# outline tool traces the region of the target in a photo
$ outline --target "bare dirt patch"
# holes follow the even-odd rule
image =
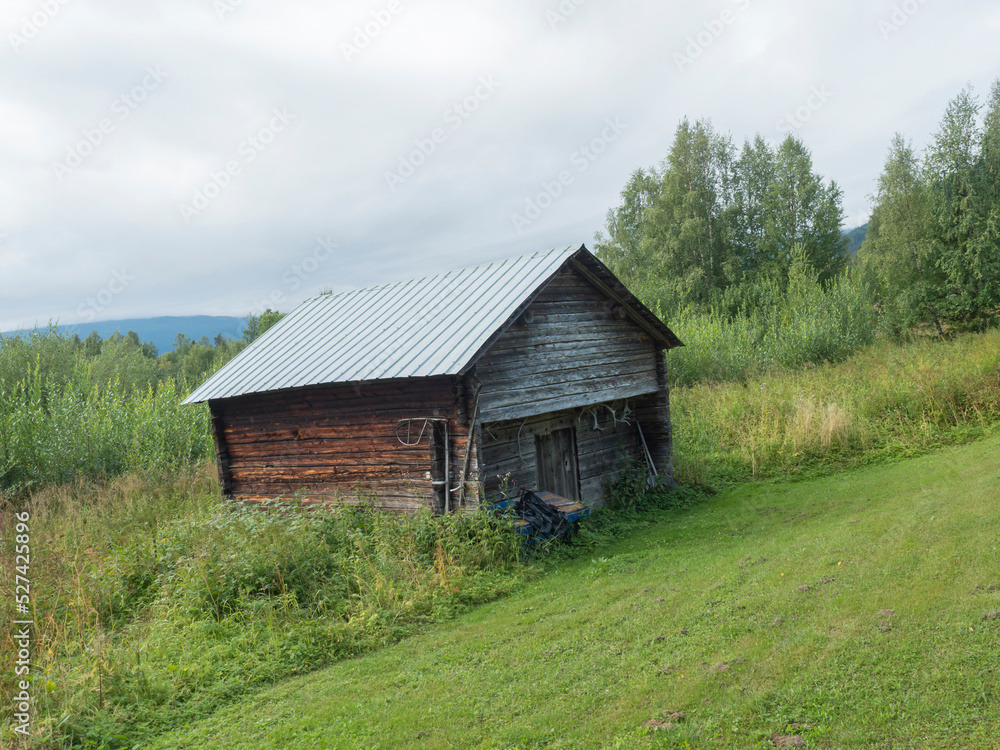
[[[669,712],[663,719],[657,718],[653,718],[643,723],[643,726],[648,727],[654,731],[661,731],[671,729],[686,718],[686,714],[679,712]]]
[[[879,629],[882,633],[887,633],[892,631],[892,619],[895,614],[894,610],[888,609],[883,609],[878,612],[880,618]]]
[[[805,747],[805,741],[800,735],[782,735],[774,734],[771,739],[776,748],[800,748]]]

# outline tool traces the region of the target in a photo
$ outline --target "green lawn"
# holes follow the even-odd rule
[[[379,652],[283,683],[154,743],[154,748],[300,749],[311,748],[773,748],[772,735],[798,735],[809,748],[1000,748],[1000,618],[986,617],[1000,608],[1000,438],[991,439],[909,461],[806,482],[734,488],[689,512],[663,515],[661,523],[589,558],[564,564],[518,594]],[[642,725],[653,718],[667,720],[673,711],[687,715],[659,732]]]

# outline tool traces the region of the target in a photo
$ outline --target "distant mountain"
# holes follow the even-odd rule
[[[218,316],[165,316],[161,317],[84,323],[58,326],[59,331],[71,333],[75,331],[82,339],[86,338],[92,331],[96,331],[101,338],[105,339],[117,332],[124,334],[130,331],[135,331],[142,342],[151,341],[157,348],[160,354],[172,351],[178,332],[196,341],[205,336],[211,341],[219,334],[235,339],[242,337],[247,322],[247,318]],[[14,331],[3,335],[25,333],[28,331]]]
[[[860,248],[866,236],[868,223],[843,233],[847,236],[849,241],[849,251],[852,257],[854,256]]]

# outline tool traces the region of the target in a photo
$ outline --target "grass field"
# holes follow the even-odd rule
[[[273,687],[152,744],[158,750],[287,748],[743,748],[793,746],[824,748],[1000,748],[1000,440],[995,435],[977,443],[898,463],[809,481],[736,487],[691,510],[662,513],[647,530],[585,559],[566,562],[519,593],[388,648]],[[646,724],[656,719],[665,727],[656,731]]]
[[[883,341],[859,351],[845,361],[795,370],[775,371],[752,381],[707,383],[672,390],[671,404],[675,438],[676,477],[681,484],[721,486],[758,480],[813,476],[909,457],[980,438],[1000,424],[1000,328],[981,334],[966,335],[947,340],[919,340],[900,345]]]

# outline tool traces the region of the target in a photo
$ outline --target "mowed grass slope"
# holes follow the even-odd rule
[[[799,483],[734,488],[690,512],[665,513],[648,529],[589,558],[566,563],[520,593],[382,651],[276,686],[153,744],[158,750],[201,748],[302,750],[316,748],[772,748],[774,735],[802,737],[807,748],[1000,748],[1000,573],[1000,439],[994,436],[978,443],[887,466]],[[655,717],[675,725],[655,732],[643,724]]]

